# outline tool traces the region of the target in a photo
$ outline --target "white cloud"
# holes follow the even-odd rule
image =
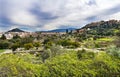
[[[15,13],[11,13],[14,15],[10,15],[10,17],[11,21],[17,24],[22,25],[34,26],[38,24],[38,21],[35,16],[26,11],[18,11],[14,14]]]
[[[19,25],[23,25],[34,26],[34,27],[36,30],[55,29],[61,27],[63,25],[70,25],[71,27],[78,26],[82,26],[86,24],[87,23],[94,21],[110,19],[120,19],[119,17],[120,13],[117,13],[120,11],[112,12],[117,9],[110,10],[111,9],[115,7],[119,7],[120,5],[120,0],[23,0],[25,1],[19,0],[0,0],[0,1],[4,1],[4,3],[6,3],[5,7],[5,11],[7,14],[6,13],[7,18],[9,18],[11,22]],[[48,14],[48,19],[46,18],[42,19],[42,14],[40,15],[36,11],[36,15],[34,12],[34,14],[29,11],[32,9],[37,9],[39,13],[40,12],[46,13]],[[50,18],[49,17],[50,16],[54,16],[58,17],[54,19]],[[112,13],[109,13],[110,12]],[[44,18],[44,15],[43,16]],[[41,26],[38,26],[39,25]]]
[[[120,20],[120,12],[116,13],[105,17],[103,19],[107,20],[112,19]]]
[[[101,9],[108,9],[113,7],[119,4],[120,4],[120,0],[113,0],[115,1],[111,0],[95,0],[97,5],[98,5],[98,8]]]

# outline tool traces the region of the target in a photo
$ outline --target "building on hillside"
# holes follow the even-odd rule
[[[14,35],[15,36],[17,35],[20,36],[21,38],[28,37],[33,34],[29,32],[8,32],[0,34],[1,37],[2,34],[6,34],[5,35],[7,39],[12,39]]]
[[[6,36],[6,39],[12,39],[13,37],[13,35],[9,33],[4,35]]]

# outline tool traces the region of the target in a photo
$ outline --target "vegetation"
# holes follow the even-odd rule
[[[8,49],[10,45],[10,42],[9,42],[5,40],[0,40],[0,49]]]
[[[6,39],[5,35],[2,35],[1,39],[0,40],[0,77],[119,77],[120,75],[120,33],[119,28],[120,30],[120,24],[116,21],[112,20],[106,22],[104,21],[93,23],[87,25],[80,30],[77,30],[74,34],[74,31],[70,31],[66,30],[66,34],[56,35],[41,35],[41,33],[38,33],[38,36],[33,36],[31,35],[27,37],[21,38],[20,38],[18,34],[11,39]],[[6,54],[4,53],[6,49],[10,49],[14,52]],[[27,52],[27,51],[31,51],[32,52]]]
[[[0,53],[4,52],[4,50],[2,49],[0,49]]]
[[[67,52],[62,55],[57,56],[50,59],[47,57],[49,57],[47,52],[44,52],[44,55],[42,59],[48,59],[45,63],[35,64],[33,61],[37,60],[30,57],[34,57],[33,55],[27,54],[17,54],[15,55],[11,54],[7,55],[2,55],[0,58],[1,63],[0,66],[0,77],[8,77],[15,76],[20,77],[18,76],[25,77],[59,77],[87,77],[85,76],[92,77],[106,77],[115,76],[119,76],[120,66],[120,64],[119,66],[120,60],[117,58],[113,57],[108,54],[104,52],[94,53],[88,52],[90,53],[84,51],[83,49],[81,55],[78,55],[78,53],[82,51],[80,51],[76,52],[72,51]]]
[[[13,51],[17,51],[15,50],[21,46],[17,43],[16,43],[12,45],[11,48],[13,52],[14,54],[15,52]]]
[[[0,39],[5,40],[6,40],[6,36],[3,34]]]
[[[79,47],[81,45],[77,42],[76,42],[69,40],[60,40],[58,43],[59,45],[66,46],[70,47],[75,48]]]
[[[13,35],[13,39],[19,39],[21,37],[19,35],[15,35],[14,37]]]
[[[31,43],[26,43],[28,44],[24,44],[24,48],[27,50],[30,50],[28,49],[33,48],[33,44]]]

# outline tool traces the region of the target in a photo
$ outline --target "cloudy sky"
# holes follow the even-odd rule
[[[120,18],[120,0],[0,0],[0,32],[3,31],[7,31],[8,29],[19,28],[26,30],[34,31],[43,30],[49,30],[61,28],[79,28],[83,26],[88,23],[103,20],[115,19],[119,20]]]

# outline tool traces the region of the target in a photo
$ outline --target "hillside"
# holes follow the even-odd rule
[[[111,20],[107,21],[104,21],[94,22],[86,25],[80,29],[77,29],[77,32],[88,32],[86,33],[91,34],[104,35],[112,35],[119,31],[120,29],[120,21],[118,20]]]
[[[0,39],[0,67],[0,77],[119,77],[120,75],[120,47],[120,37],[116,35],[118,31],[120,36],[120,26],[119,21],[112,20],[114,21],[102,21],[89,24],[82,28],[77,30],[83,31],[83,33],[68,33],[61,35],[62,34],[56,35],[43,35],[40,33],[38,33],[38,36],[32,37],[33,36],[23,38],[15,37],[11,39]],[[21,30],[16,28],[16,29],[11,30],[8,32],[25,32]]]
[[[103,21],[95,22],[88,24],[81,29],[85,29],[90,28],[91,29],[96,28],[100,27],[98,28],[118,28],[119,24],[120,26],[120,21],[116,20],[111,20],[107,21]]]
[[[26,32],[18,28],[14,28],[16,29],[9,30],[8,32]]]

